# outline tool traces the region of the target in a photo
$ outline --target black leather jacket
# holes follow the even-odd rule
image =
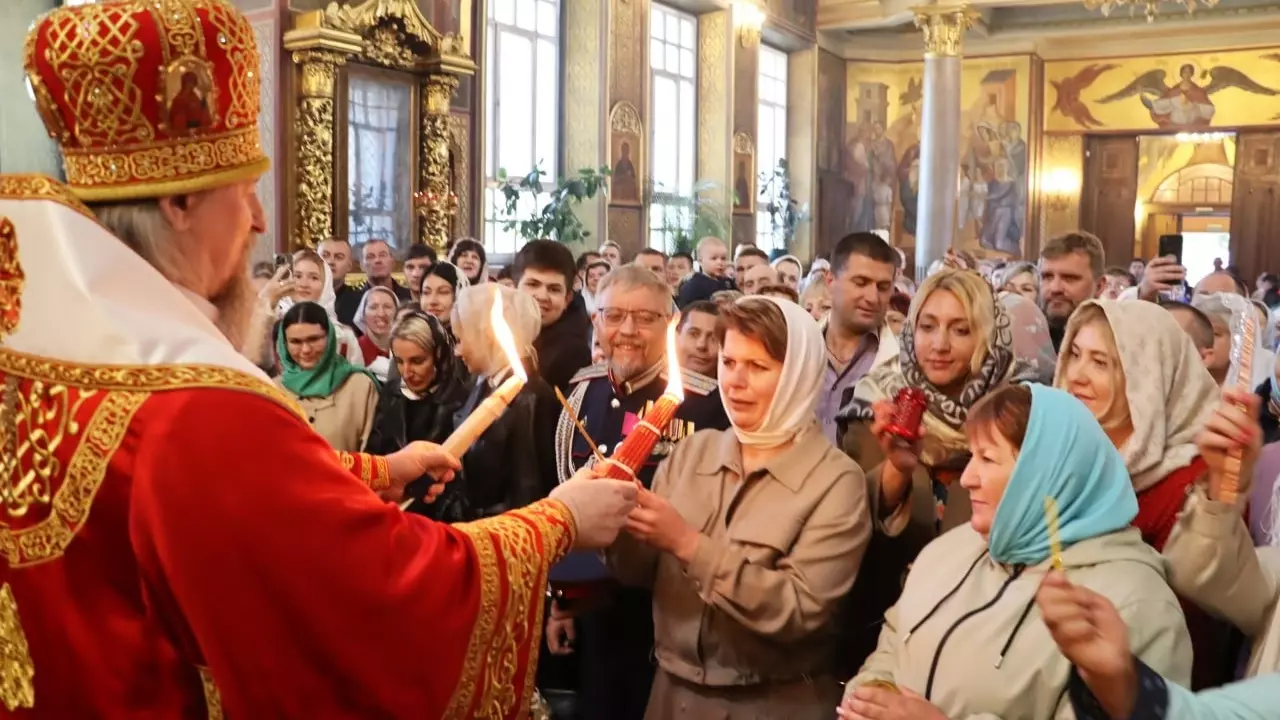
[[[366,452],[377,455],[386,455],[400,450],[410,442],[420,440],[442,444],[454,428],[454,415],[467,400],[468,386],[464,379],[452,375],[438,383],[423,399],[411,400],[402,393],[400,378],[393,365],[391,373],[381,391],[374,425],[366,446]],[[421,500],[433,480],[426,476],[409,484],[405,493],[416,500],[407,510],[439,519],[448,509],[439,501],[429,506]]]
[[[560,408],[551,386],[534,372],[530,372],[529,381],[501,417],[491,425],[462,458],[462,471],[449,486],[446,495],[461,494],[466,506],[461,509],[463,517],[444,518],[450,521],[468,521],[496,515],[508,510],[520,508],[547,496],[557,483],[554,436]],[[477,380],[465,403],[455,415],[455,424],[461,423],[492,391],[486,379]],[[448,502],[455,503],[456,497],[449,497]]]

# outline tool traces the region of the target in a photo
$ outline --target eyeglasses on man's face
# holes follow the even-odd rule
[[[632,318],[637,326],[647,328],[656,326],[665,322],[668,318],[667,314],[648,310],[632,310],[610,307],[597,309],[598,314],[608,326],[619,326],[625,323],[628,316]]]

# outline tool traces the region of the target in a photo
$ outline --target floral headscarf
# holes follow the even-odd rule
[[[858,383],[854,399],[840,411],[838,418],[841,422],[874,420],[873,403],[885,399],[892,400],[902,388],[916,387],[925,393],[928,403],[924,424],[927,441],[922,445],[921,458],[928,465],[937,465],[958,452],[967,452],[968,444],[962,430],[969,408],[989,392],[1004,383],[1035,382],[1040,375],[1033,364],[1019,357],[1014,337],[1019,332],[1005,306],[996,301],[987,282],[977,272],[947,268],[929,277],[914,298],[900,338],[900,368],[889,364],[874,370]],[[956,398],[949,397],[928,380],[916,356],[914,333],[921,308],[932,293],[947,281],[963,284],[971,295],[990,309],[994,321],[984,344],[985,356],[979,369],[971,374]]]

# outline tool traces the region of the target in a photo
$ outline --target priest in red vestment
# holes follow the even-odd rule
[[[635,500],[630,484],[580,477],[560,486],[550,499],[484,522],[452,527],[403,513],[388,499],[425,471],[447,480],[457,462],[435,446],[420,443],[388,458],[336,453],[311,429],[291,401],[234,348],[253,300],[245,259],[265,223],[254,187],[267,166],[258,138],[258,58],[252,27],[226,0],[114,0],[55,11],[37,21],[25,46],[27,75],[47,128],[62,148],[68,185],[40,176],[0,176],[0,718],[516,718],[525,715],[535,671],[548,567],[572,547],[600,547],[612,541]],[[214,87],[209,123],[169,129],[165,91],[179,86],[172,72],[206,72]]]

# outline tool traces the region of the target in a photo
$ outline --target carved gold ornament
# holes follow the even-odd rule
[[[17,329],[21,315],[21,297],[25,281],[25,274],[20,263],[15,226],[7,217],[0,216],[0,343],[4,340],[5,336],[12,333]]]
[[[441,249],[448,242],[453,220],[447,209],[457,199],[450,175],[449,149],[451,136],[449,114],[451,98],[458,88],[460,77],[474,74],[475,68],[459,35],[444,35],[429,24],[414,0],[367,0],[362,3],[330,3],[326,9],[297,15],[294,29],[285,34],[284,44],[301,70],[302,79],[294,122],[297,192],[292,230],[294,246],[308,246],[345,233],[334,225],[340,203],[335,196],[337,133],[342,126],[335,114],[335,91],[346,64],[361,62],[417,75],[419,135],[414,141],[420,149],[420,169],[416,178],[410,178],[416,196],[454,200],[428,205],[426,211],[419,211],[418,240]]]
[[[915,16],[915,26],[923,30],[926,54],[945,57],[959,56],[962,52],[962,43],[964,31],[971,28],[981,15],[967,5],[949,6],[930,5],[911,8]]]
[[[0,700],[10,712],[23,708],[34,708],[34,668],[27,640],[24,633],[15,597],[9,584],[5,583],[0,589]]]
[[[1193,14],[1196,10],[1199,3],[1208,8],[1217,7],[1219,0],[1175,0],[1084,0],[1085,8],[1091,11],[1100,9],[1103,15],[1109,17],[1114,9],[1128,8],[1131,16],[1135,14],[1138,8],[1142,7],[1148,23],[1152,22],[1159,13],[1159,5],[1163,2],[1184,7],[1188,14]]]
[[[749,155],[754,155],[754,144],[750,135],[742,131],[738,131],[733,138],[733,151],[736,154]]]
[[[610,126],[612,131],[616,133],[627,133],[634,134],[640,137],[644,137],[643,123],[639,112],[632,103],[624,101],[615,104],[610,113]]]

